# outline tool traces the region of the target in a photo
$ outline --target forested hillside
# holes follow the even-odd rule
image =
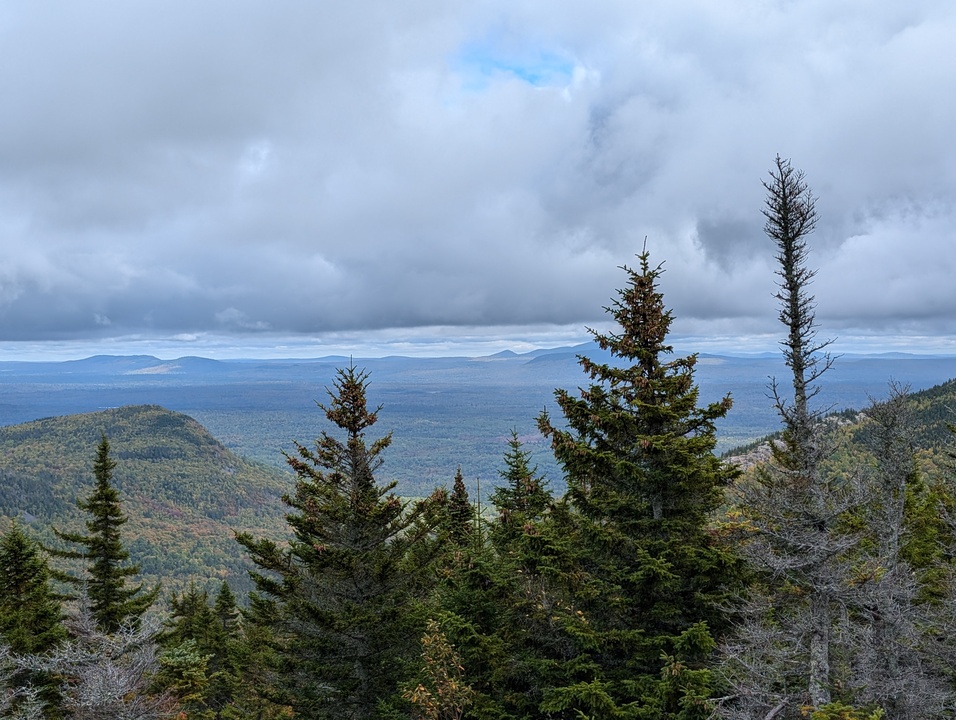
[[[283,525],[281,495],[290,488],[289,474],[245,460],[230,452],[190,417],[155,406],[131,406],[84,414],[52,418],[0,429],[0,514],[8,518],[18,517],[38,537],[54,545],[52,526],[64,531],[81,529],[84,516],[75,503],[93,486],[92,463],[98,441],[104,433],[110,440],[116,464],[115,482],[130,520],[125,533],[132,553],[148,581],[162,580],[169,590],[179,589],[189,577],[200,582],[226,579],[237,588],[248,588],[247,571],[249,567],[232,536],[237,530],[256,531],[271,536],[279,534]]]

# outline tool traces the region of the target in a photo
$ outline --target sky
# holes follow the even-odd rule
[[[837,351],[956,352],[956,19],[953,0],[595,0],[585,3],[515,0],[358,0],[348,3],[150,0],[33,1],[0,4],[0,360],[82,357],[93,353],[225,357],[485,353],[572,344],[587,340],[586,327],[606,329],[608,306],[643,247],[665,268],[660,287],[674,315],[673,344],[694,352],[774,350],[782,333],[775,299],[775,249],[763,233],[763,181],[778,154],[802,170],[817,199],[818,227],[809,244],[820,333]]]

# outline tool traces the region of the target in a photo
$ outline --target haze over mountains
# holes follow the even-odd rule
[[[336,368],[349,364],[350,358],[337,356],[306,360],[213,360],[191,356],[168,361],[149,356],[100,356],[68,362],[0,362],[0,426],[127,405],[157,405],[192,416],[236,454],[284,468],[282,452],[292,450],[294,441],[310,444],[326,423],[315,402],[323,400]],[[555,387],[574,388],[587,383],[575,357],[581,352],[597,358],[602,353],[590,343],[578,346],[539,350],[520,355],[508,351],[485,357],[408,358],[392,357],[351,360],[370,371],[369,400],[384,407],[370,436],[394,432],[393,445],[386,454],[385,476],[399,481],[402,494],[425,494],[437,484],[450,483],[459,464],[472,487],[494,483],[511,428],[515,428],[552,482],[561,483],[548,448],[536,432],[535,417],[544,407],[552,408]],[[768,396],[769,377],[786,375],[779,355],[739,356],[700,355],[696,375],[702,402],[713,402],[730,391],[735,405],[719,429],[720,452],[776,430],[778,421]],[[824,377],[820,401],[834,410],[865,407],[869,397],[883,397],[890,378],[917,391],[956,377],[956,357],[895,354],[872,356],[842,356]]]

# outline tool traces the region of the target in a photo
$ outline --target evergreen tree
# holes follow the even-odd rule
[[[26,535],[18,523],[14,522],[0,540],[0,640],[15,654],[42,653],[52,648],[66,637],[60,600],[50,586],[51,572],[38,544]]]
[[[544,477],[538,474],[537,466],[532,467],[529,453],[524,450],[516,429],[513,429],[508,444],[508,450],[504,456],[505,468],[498,473],[504,484],[496,488],[490,499],[498,511],[498,519],[493,531],[498,538],[496,543],[499,547],[507,544],[507,539],[516,533],[520,533],[526,523],[539,521],[547,511],[553,500]]]
[[[489,532],[495,554],[497,575],[505,579],[496,640],[506,649],[506,659],[498,665],[494,678],[496,695],[510,717],[536,717],[542,713],[551,689],[572,686],[592,676],[589,652],[595,643],[595,635],[587,617],[578,609],[575,598],[582,588],[579,582],[582,550],[577,543],[577,528],[566,504],[555,502],[546,480],[532,464],[514,429],[504,458],[505,468],[498,472],[503,482],[491,496],[498,515]],[[564,716],[547,710],[554,718]]]
[[[620,328],[617,333],[592,333],[599,347],[612,355],[613,363],[599,363],[582,355],[579,363],[592,382],[575,397],[563,389],[554,393],[568,428],[554,425],[546,412],[539,417],[539,430],[551,439],[553,451],[565,474],[583,571],[591,581],[576,594],[576,605],[596,634],[596,644],[590,652],[592,673],[566,688],[555,689],[545,707],[555,712],[581,712],[602,717],[670,718],[705,718],[711,713],[706,700],[712,689],[708,668],[714,647],[710,632],[724,632],[728,622],[719,606],[735,583],[736,563],[709,530],[709,518],[722,500],[722,489],[738,472],[714,457],[715,423],[731,406],[730,396],[700,409],[693,377],[696,356],[668,360],[673,350],[665,341],[673,318],[657,286],[662,267],[652,267],[646,250],[639,255],[640,271],[624,268],[630,282],[608,310]]]
[[[210,634],[210,645],[211,655],[208,665],[210,676],[210,686],[207,696],[207,704],[213,708],[217,717],[231,717],[227,709],[237,707],[240,693],[239,680],[241,671],[240,656],[241,630],[235,596],[227,582],[223,580],[212,604],[213,628]]]
[[[464,481],[460,465],[456,472],[452,492],[449,497],[447,510],[448,516],[448,538],[454,547],[461,548],[467,545],[471,540],[474,530],[475,519],[474,512]]]
[[[485,533],[477,531],[483,521],[472,512],[468,542],[458,547],[447,541],[432,610],[443,640],[453,645],[460,663],[461,682],[468,688],[469,702],[465,718],[511,718],[540,717],[545,688],[569,684],[577,675],[576,657],[581,638],[588,636],[587,623],[567,599],[575,567],[571,536],[549,517],[553,500],[542,477],[529,464],[529,458],[514,433],[500,474],[506,483],[491,496],[499,515]],[[423,700],[433,696],[421,691],[434,685],[434,667],[407,690],[406,697],[413,697],[421,710]]]
[[[169,616],[159,639],[164,647],[170,648],[189,640],[201,641],[204,651],[212,644],[210,640],[217,629],[216,619],[209,602],[208,593],[197,586],[193,581],[181,594],[174,593],[170,599]]]
[[[238,610],[235,596],[227,582],[223,579],[215,599],[213,607],[216,623],[217,633],[221,633],[225,637],[232,637],[237,633],[240,614]]]
[[[164,669],[160,679],[191,711],[190,717],[201,712],[212,718],[232,717],[239,713],[241,662],[239,615],[233,594],[227,583],[223,581],[212,605],[208,593],[192,584],[180,595],[174,595],[170,602],[170,617],[161,636],[164,652],[160,659]]]
[[[461,683],[475,682],[479,687],[473,698],[478,701],[475,710],[480,718],[494,703],[486,691],[490,670],[501,657],[501,647],[495,645],[493,637],[503,606],[499,592],[500,578],[496,576],[494,558],[479,528],[480,520],[472,504],[459,466],[450,494],[444,487],[438,491],[439,506],[431,540],[417,552],[422,558],[417,564],[424,566],[430,563],[434,570],[433,589],[427,605],[429,631],[422,637],[423,660],[429,643],[462,643],[467,668],[435,667],[431,660],[419,666],[417,674],[406,682],[403,694],[414,716],[427,716],[429,712],[442,714],[444,687],[435,684],[437,676],[447,671],[461,675]]]
[[[53,531],[61,540],[81,546],[81,551],[50,550],[57,557],[80,559],[87,562],[85,577],[62,576],[66,581],[85,588],[92,616],[101,630],[107,634],[117,632],[125,623],[138,624],[144,612],[153,604],[159,593],[159,586],[145,591],[143,584],[127,587],[127,580],[139,573],[139,566],[129,563],[129,553],[122,543],[121,528],[129,520],[122,511],[119,492],[111,482],[116,463],[110,458],[109,440],[103,435],[98,446],[94,463],[95,487],[88,499],[78,501],[77,506],[91,516],[86,522],[87,534]]]
[[[12,654],[22,656],[48,652],[65,640],[67,635],[59,598],[50,587],[51,572],[38,544],[25,534],[18,523],[14,522],[0,540],[0,644]],[[59,692],[57,679],[48,673],[34,670],[11,670],[5,686],[0,687],[0,692],[18,693],[18,688],[30,688],[36,695],[35,699],[45,707],[47,717],[58,717]],[[23,700],[10,701],[18,710],[23,710]]]
[[[367,374],[351,367],[338,371],[328,406],[320,405],[329,421],[346,433],[344,442],[323,431],[312,449],[301,445],[286,459],[298,477],[294,494],[283,499],[293,510],[286,516],[294,536],[287,546],[241,534],[238,538],[260,570],[252,574],[258,590],[253,597],[252,617],[275,629],[279,662],[277,681],[286,692],[285,698],[298,714],[314,718],[374,718],[397,694],[404,664],[415,657],[425,621],[415,609],[428,587],[426,568],[406,562],[414,545],[424,541],[431,529],[415,522],[429,513],[429,500],[410,509],[392,493],[395,484],[377,485],[374,475],[383,462],[381,455],[391,442],[390,434],[368,444],[364,432],[377,421],[378,409],[369,411],[366,399]]]

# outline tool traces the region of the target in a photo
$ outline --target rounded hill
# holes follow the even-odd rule
[[[104,409],[98,412],[50,418],[0,428],[0,516],[19,517],[44,543],[54,543],[52,529],[83,532],[86,516],[76,508],[76,500],[87,496],[93,486],[92,461],[101,435],[108,437],[116,467],[113,477],[129,521],[124,528],[124,540],[145,578],[164,578],[167,586],[191,580],[228,580],[238,589],[247,587],[247,563],[233,537],[234,531],[249,530],[261,535],[278,536],[284,531],[282,494],[292,486],[288,473],[243,459],[228,450],[193,418],[152,404]]]

